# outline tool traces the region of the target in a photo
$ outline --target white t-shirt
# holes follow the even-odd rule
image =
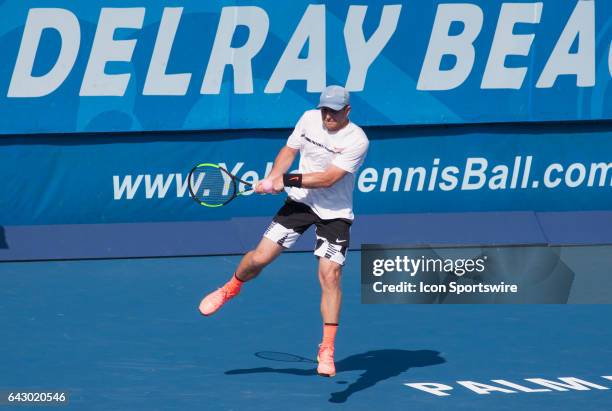
[[[291,187],[288,191],[289,198],[307,205],[322,219],[332,219],[341,218],[354,220],[352,203],[355,174],[364,161],[368,148],[369,142],[367,137],[360,127],[351,122],[337,132],[328,132],[324,126],[320,110],[309,110],[303,114],[287,142],[288,147],[300,150],[299,173],[324,172],[331,164],[348,172],[344,177],[328,188],[320,188],[312,189]]]

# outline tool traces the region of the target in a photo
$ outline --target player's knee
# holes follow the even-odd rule
[[[263,251],[257,249],[252,251],[251,252],[251,264],[258,268],[262,268],[271,262],[272,258],[269,254]]]
[[[326,267],[319,267],[319,277],[322,287],[330,289],[335,289],[340,287],[341,270],[339,266],[332,266]]]

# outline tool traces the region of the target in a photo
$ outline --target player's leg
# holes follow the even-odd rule
[[[244,255],[236,270],[235,275],[237,279],[243,282],[246,282],[256,277],[262,270],[266,266],[276,259],[283,252],[283,246],[264,236],[256,248]]]
[[[323,338],[319,350],[318,359],[319,363],[317,370],[320,375],[331,377],[335,375],[334,353],[335,347],[335,337],[337,332],[342,299],[341,282],[342,267],[344,263],[349,243],[350,229],[350,223],[345,220],[317,221],[317,242],[315,253],[319,258],[318,274],[321,287],[321,312],[323,323]]]
[[[201,302],[199,308],[200,312],[206,316],[213,314],[224,304],[239,293],[244,283],[256,277],[262,270],[266,266],[276,259],[283,249],[291,247],[299,237],[313,222],[313,216],[307,213],[307,207],[298,203],[288,202],[279,210],[257,247],[253,250],[244,255],[232,277],[224,286],[206,296]]]
[[[335,375],[335,365],[334,361],[335,339],[339,322],[339,317],[342,299],[341,282],[342,266],[324,257],[319,257],[318,275],[321,287],[321,302],[320,306],[323,323],[323,336],[317,357],[318,363],[317,371],[319,375],[331,377]]]
[[[266,237],[263,237],[257,247],[253,250],[244,255],[232,277],[226,284],[217,290],[207,295],[201,302],[199,306],[199,310],[203,315],[208,316],[216,312],[221,306],[234,297],[239,294],[244,283],[256,277],[261,271],[266,266],[279,256],[283,249],[282,246]]]
[[[338,324],[342,298],[341,283],[342,265],[320,256],[319,260],[318,275],[322,291],[321,296],[321,313],[324,324]]]

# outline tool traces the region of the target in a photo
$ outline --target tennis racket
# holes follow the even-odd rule
[[[250,183],[244,181],[233,175],[224,168],[216,164],[208,163],[203,163],[194,167],[190,172],[188,178],[188,186],[191,197],[201,205],[208,207],[220,207],[226,205],[234,199],[243,194],[252,191],[255,187]]]

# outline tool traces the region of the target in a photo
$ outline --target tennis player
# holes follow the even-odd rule
[[[356,172],[362,164],[367,153],[369,142],[363,130],[349,120],[350,106],[349,93],[341,86],[329,86],[322,93],[316,110],[305,111],[285,145],[278,154],[268,178],[258,183],[256,193],[270,192],[279,193],[288,188],[288,197],[265,232],[258,246],[243,257],[230,281],[204,298],[199,307],[201,313],[207,316],[213,314],[226,302],[237,295],[244,283],[254,278],[284,250],[290,248],[313,223],[316,228],[316,243],[314,253],[318,258],[318,274],[322,290],[321,312],[324,325],[322,342],[319,346],[317,371],[320,376],[335,376],[334,346],[338,325],[342,294],[340,282],[341,274],[350,240],[350,227],[354,218],[352,207],[352,196]],[[286,174],[299,151],[300,157],[298,173]]]

